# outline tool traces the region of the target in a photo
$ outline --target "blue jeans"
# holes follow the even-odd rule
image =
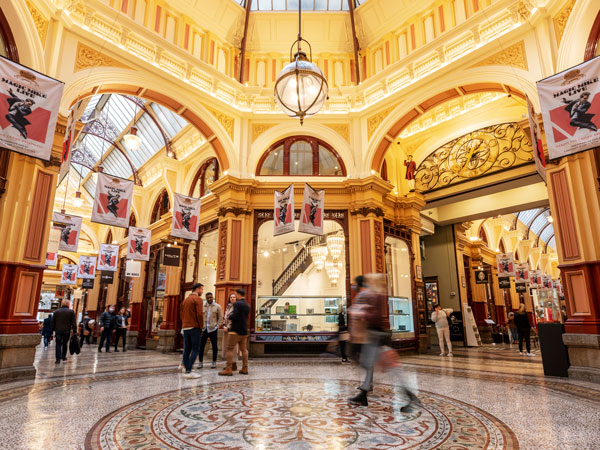
[[[186,372],[190,372],[192,370],[193,364],[195,360],[198,355],[200,342],[200,328],[191,328],[193,329],[184,330],[184,341],[183,362]]]
[[[44,333],[43,336],[44,347],[48,347],[50,340],[51,335]]]

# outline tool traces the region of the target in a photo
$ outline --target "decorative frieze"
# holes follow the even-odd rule
[[[571,0],[562,7],[559,11],[552,19],[554,26],[555,34],[557,42],[559,46],[563,35],[569,18],[575,4],[576,0]]]
[[[26,0],[26,5],[31,15],[41,42],[43,47],[45,45],[48,30],[49,22],[33,4],[28,0]]]
[[[473,65],[472,67],[483,66],[500,65],[516,67],[524,70],[528,70],[528,67],[525,48],[524,41],[521,41],[489,57],[484,60]]]
[[[103,54],[96,50],[80,42],[78,42],[74,67],[74,73],[88,68],[99,67],[107,67],[130,68],[115,59]]]
[[[254,143],[258,137],[268,130],[277,125],[274,123],[253,123],[252,126],[252,142]]]

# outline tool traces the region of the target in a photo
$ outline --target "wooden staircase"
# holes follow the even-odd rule
[[[273,289],[273,296],[279,296],[283,295],[290,285],[294,282],[298,275],[304,272],[313,262],[310,252],[310,247],[321,245],[326,242],[326,236],[314,236],[311,237],[283,271],[277,279],[273,281],[272,285]]]

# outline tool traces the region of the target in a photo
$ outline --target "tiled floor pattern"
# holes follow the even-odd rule
[[[89,448],[150,448],[145,444],[157,440],[158,448],[247,449],[326,449],[481,448],[586,450],[597,448],[597,427],[590,425],[600,423],[600,392],[595,385],[540,376],[541,366],[537,361],[505,360],[493,361],[480,353],[468,358],[470,349],[452,359],[431,355],[405,357],[403,372],[377,373],[369,408],[351,406],[346,402],[363,374],[359,367],[338,365],[336,358],[252,360],[250,376],[218,377],[215,370],[204,369],[198,379],[184,379],[178,370],[179,356],[140,351],[105,355],[88,348],[65,364],[54,366],[52,349],[38,352],[38,378],[35,383],[20,381],[0,386],[0,449],[81,449],[88,435]],[[399,407],[404,399],[397,386],[404,382],[419,390],[424,406],[412,416],[399,413]],[[138,444],[124,443],[138,421]],[[227,432],[208,432],[220,420]],[[455,425],[463,420],[472,425],[461,431]]]

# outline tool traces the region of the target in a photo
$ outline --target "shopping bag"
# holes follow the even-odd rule
[[[76,334],[73,334],[70,339],[69,346],[69,351],[71,355],[80,353],[80,347],[78,337]]]

